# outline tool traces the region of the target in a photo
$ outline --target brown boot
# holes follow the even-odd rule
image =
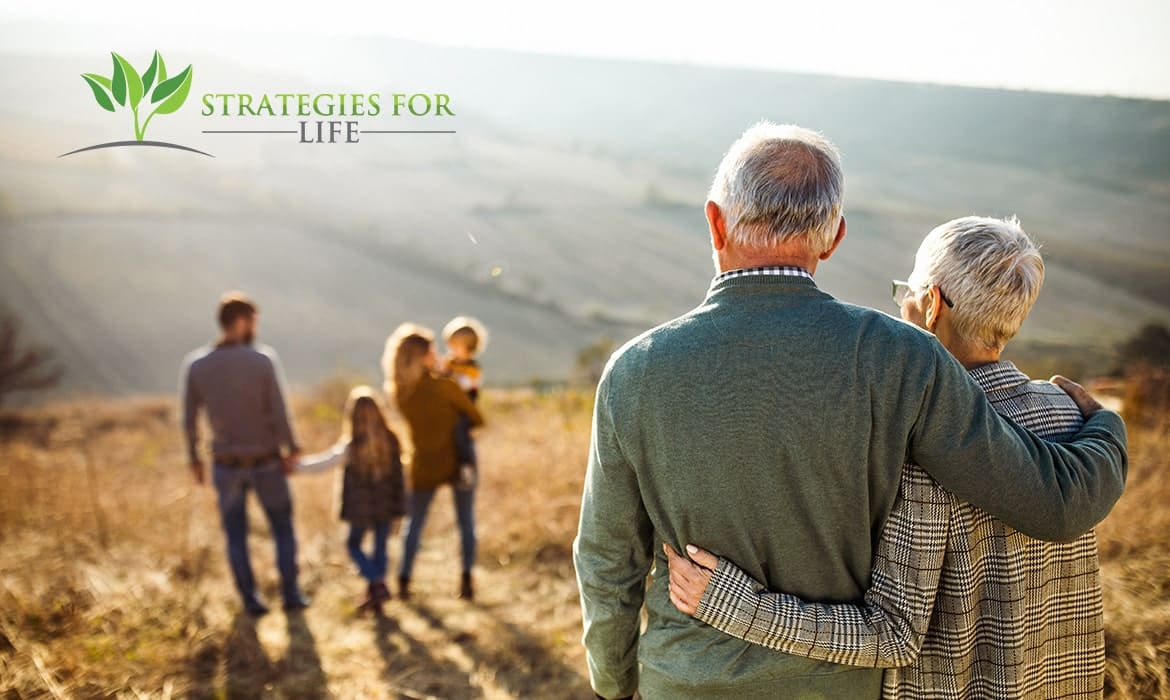
[[[398,578],[399,594],[399,598],[404,601],[410,600],[410,578],[401,576]]]
[[[376,602],[381,603],[389,600],[393,597],[391,593],[383,580],[378,580],[371,584],[372,588],[372,596]]]
[[[465,572],[462,576],[460,595],[461,599],[470,601],[474,600],[474,590],[472,574],[469,572]]]
[[[370,582],[367,587],[366,595],[365,596],[358,606],[358,611],[363,612],[371,610],[380,605],[377,595],[376,585],[374,582]]]

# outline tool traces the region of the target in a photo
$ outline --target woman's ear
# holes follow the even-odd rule
[[[925,311],[925,321],[926,329],[933,333],[941,317],[943,307],[940,288],[936,285],[931,285],[928,289],[926,302],[928,305]]]

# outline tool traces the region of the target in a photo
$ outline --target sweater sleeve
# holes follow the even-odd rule
[[[764,586],[727,560],[721,558],[695,613],[696,618],[734,637],[781,652],[839,664],[869,667],[897,667],[915,662],[931,619],[946,548],[952,505],[951,497],[920,469],[908,464],[903,470],[899,494],[876,549],[870,585],[861,604],[832,604],[807,602],[795,596],[766,590]]]
[[[590,450],[582,501],[578,534],[574,544],[574,559],[583,614],[584,642],[592,687],[602,697],[625,697],[633,695],[638,688],[639,672],[637,656],[646,579],[652,562],[653,529],[642,499],[635,471],[623,452],[616,433],[609,395],[609,379],[604,377],[597,392]]]
[[[346,444],[338,443],[330,449],[301,458],[295,473],[316,473],[330,470],[343,464],[345,460],[347,448]]]
[[[191,370],[191,362],[189,361],[183,365],[180,383],[180,401],[182,408],[182,421],[187,451],[189,460],[192,464],[198,461],[199,434],[198,425],[199,413],[203,405],[202,399],[193,380]]]
[[[1128,463],[1125,425],[1116,413],[1102,409],[1091,416],[1071,443],[1049,443],[996,413],[983,393],[957,361],[939,347],[933,382],[927,387],[910,440],[910,457],[950,492],[997,517],[1028,536],[1047,541],[1069,541],[1086,532],[1106,516],[1124,489]]]

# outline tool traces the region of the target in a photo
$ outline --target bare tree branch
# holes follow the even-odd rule
[[[0,405],[11,393],[35,391],[51,388],[58,384],[63,374],[63,368],[56,362],[54,353],[50,349],[34,344],[22,345],[20,337],[22,326],[20,319],[12,312],[0,312]]]

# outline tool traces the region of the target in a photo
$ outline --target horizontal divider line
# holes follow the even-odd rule
[[[454,130],[359,130],[358,133],[363,134],[453,134],[458,133]],[[208,134],[296,134],[301,133],[296,130],[202,130],[201,133]]]

